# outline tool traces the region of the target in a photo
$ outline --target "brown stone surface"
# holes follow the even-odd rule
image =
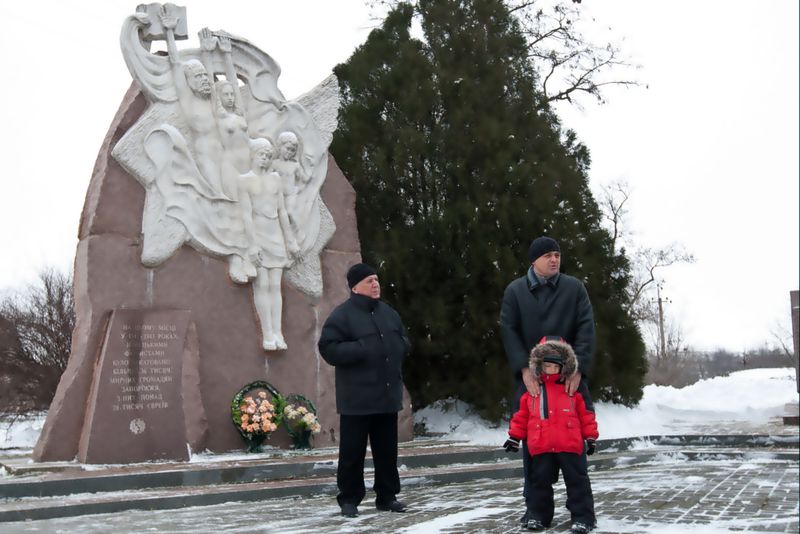
[[[102,146],[86,196],[75,263],[75,296],[77,317],[70,360],[60,382],[34,454],[36,461],[72,460],[78,456],[78,448],[106,325],[112,312],[119,309],[190,310],[196,333],[198,366],[185,368],[182,380],[186,382],[183,404],[202,405],[203,417],[188,424],[185,437],[193,451],[225,452],[244,448],[244,443],[231,422],[230,401],[237,391],[250,381],[267,380],[283,394],[300,393],[316,404],[323,430],[313,441],[320,447],[338,442],[338,417],[335,410],[334,371],[320,358],[316,346],[322,324],[334,307],[349,297],[344,275],[349,266],[361,260],[355,214],[355,192],[330,156],[328,174],[320,193],[336,224],[336,232],[321,255],[324,296],[316,303],[283,280],[283,329],[289,350],[266,353],[260,347],[259,331],[250,285],[238,285],[228,279],[226,261],[203,255],[186,245],[156,269],[141,265],[141,219],[144,200],[144,188],[109,155],[115,143],[146,109],[146,102],[135,83],[126,94]],[[400,436],[411,438],[410,406],[401,415]],[[281,429],[268,442],[274,446],[287,447],[291,441]]]
[[[141,226],[141,213],[145,195],[144,189],[131,176],[124,172],[114,158],[110,156],[111,149],[146,109],[147,103],[136,82],[132,82],[124,97],[119,109],[103,142],[95,164],[81,217],[78,238],[82,239],[87,236],[108,233],[115,233],[138,237]],[[107,200],[111,198],[125,199],[139,209],[130,209],[118,210],[118,205]]]
[[[337,230],[327,245],[327,249],[335,251],[352,253],[358,255],[360,260],[360,249],[355,208],[356,195],[353,189],[331,155],[328,157],[328,171],[320,193],[336,222]]]
[[[197,342],[190,338],[197,333],[191,326],[191,312],[182,310],[142,310],[116,309],[111,314],[94,377],[79,445],[78,460],[84,463],[122,463],[150,460],[188,460],[186,424],[188,420],[204,420],[201,406],[183,405],[184,368],[197,364],[198,360],[190,353],[197,351]],[[197,375],[196,371],[185,374]]]

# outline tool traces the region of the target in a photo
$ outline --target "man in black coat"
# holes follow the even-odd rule
[[[365,496],[364,469],[367,439],[370,443],[375,470],[374,487],[376,494],[376,508],[383,511],[404,512],[407,507],[395,499],[400,490],[400,482],[397,468],[398,420],[397,414],[402,408],[403,385],[402,380],[402,362],[411,348],[400,316],[391,306],[380,300],[380,286],[376,270],[362,263],[351,266],[347,273],[347,281],[351,291],[350,298],[335,309],[325,322],[318,345],[320,353],[326,362],[335,367],[336,397],[337,411],[340,415],[340,439],[337,481],[339,492],[337,499],[343,516],[354,517],[358,514],[357,507]]]
[[[545,336],[557,336],[563,338],[572,348],[578,359],[578,373],[565,384],[567,393],[571,395],[579,388],[589,410],[594,410],[585,377],[591,368],[595,346],[595,331],[592,308],[588,294],[582,282],[573,277],[560,272],[561,252],[558,243],[552,238],[544,236],[534,239],[530,246],[528,255],[531,263],[525,276],[516,279],[509,284],[504,293],[500,314],[501,336],[508,360],[516,379],[517,387],[513,411],[517,411],[519,399],[526,390],[534,397],[539,395],[540,387],[528,366],[531,349]],[[528,455],[523,453],[526,473]],[[526,477],[525,488],[526,496],[529,483]],[[527,514],[522,519],[523,523],[527,522]]]

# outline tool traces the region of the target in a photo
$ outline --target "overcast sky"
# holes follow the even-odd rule
[[[605,106],[584,101],[583,109],[559,106],[565,124],[575,129],[592,154],[591,187],[624,178],[631,186],[628,221],[635,243],[655,247],[680,242],[698,258],[696,263],[663,271],[667,316],[681,325],[687,342],[695,348],[743,350],[774,342],[777,331],[789,332],[789,290],[798,288],[798,145],[798,1],[676,0],[669,3],[639,0],[584,0],[580,7],[597,20],[590,32],[612,36],[641,68],[637,75],[649,88],[610,91]],[[115,0],[41,0],[34,3],[0,2],[0,65],[6,82],[0,85],[1,150],[3,191],[0,201],[1,236],[0,289],[10,290],[32,281],[45,265],[67,270],[73,262],[79,218],[97,152],[131,79],[119,50],[119,27],[138,2]],[[196,32],[205,26],[225,30],[250,40],[278,61],[283,71],[278,85],[289,99],[306,92],[349,56],[376,23],[363,0],[189,1],[177,4],[187,6],[190,39],[179,47],[197,47]]]

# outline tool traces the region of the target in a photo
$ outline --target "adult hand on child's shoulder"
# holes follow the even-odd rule
[[[579,386],[582,376],[580,372],[576,372],[571,378],[566,379],[565,384],[566,391],[569,396],[573,396],[577,390]]]
[[[530,368],[522,368],[522,379],[528,393],[533,397],[537,397],[540,393],[540,386],[538,380],[534,376]]]

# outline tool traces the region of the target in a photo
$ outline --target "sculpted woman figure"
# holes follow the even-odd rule
[[[243,214],[245,228],[251,244],[251,257],[257,268],[257,275],[253,283],[253,295],[260,322],[263,350],[283,350],[287,348],[282,332],[282,306],[281,283],[283,270],[292,264],[300,251],[290,224],[284,198],[284,187],[280,175],[271,168],[276,153],[270,140],[260,138],[253,141],[253,154],[251,171],[239,177],[238,192]]]
[[[231,41],[228,35],[221,32],[213,33],[207,28],[203,28],[198,34],[200,40],[203,60],[206,70],[212,72],[211,54],[218,46],[225,59],[226,79],[216,81],[211,87],[214,117],[222,149],[220,160],[220,179],[222,192],[234,202],[238,201],[238,178],[250,169],[250,146],[253,140],[248,136],[248,125],[244,116],[244,108],[231,57]],[[229,275],[234,282],[245,283],[257,275],[255,266],[242,253],[234,252],[229,257]],[[231,210],[227,205],[220,204],[218,218],[222,235],[238,236],[244,233],[240,209]]]
[[[244,116],[244,107],[238,85],[231,56],[231,42],[229,36],[220,32],[212,33],[207,27],[198,32],[203,51],[204,63],[209,67],[211,63],[209,55],[218,46],[225,59],[226,78],[215,82],[213,88],[215,106],[214,111],[218,131],[223,148],[221,167],[222,188],[232,200],[237,200],[237,182],[240,175],[248,172],[250,165],[250,144],[252,140],[248,134],[248,125]]]

